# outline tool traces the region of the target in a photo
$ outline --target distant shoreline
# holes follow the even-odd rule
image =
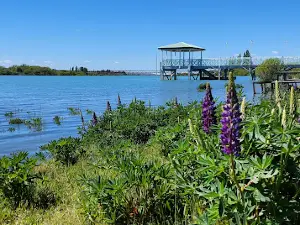
[[[24,76],[22,77],[29,76],[34,76],[39,77],[43,76],[56,77],[69,77],[67,76],[74,77],[83,77],[88,76],[86,77],[99,76],[158,76],[160,75],[150,74],[99,74],[91,75],[93,74],[76,75],[58,75],[54,74],[52,75],[46,74],[48,75],[41,74],[43,75],[37,74],[12,74],[8,75],[4,74],[0,74],[0,76]]]

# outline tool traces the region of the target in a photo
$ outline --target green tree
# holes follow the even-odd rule
[[[246,50],[244,53],[243,57],[251,57],[251,55],[249,50]]]
[[[258,76],[261,81],[273,81],[277,79],[277,76],[278,72],[282,70],[284,66],[280,59],[276,58],[271,58],[266,60],[263,63],[256,68],[256,72],[257,78]]]

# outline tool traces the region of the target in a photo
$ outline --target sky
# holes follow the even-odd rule
[[[203,54],[203,58],[224,57],[230,57],[249,49],[253,56],[300,56],[300,21],[299,16],[300,0],[288,0],[284,1],[274,0],[253,0],[249,1],[223,0],[216,1],[190,0],[181,1],[173,0],[74,0],[0,0],[0,66],[6,66],[24,64],[46,66],[58,69],[68,69],[73,66],[83,66],[90,69],[139,70],[151,70],[156,68],[156,56],[161,57],[157,47],[182,41],[203,47],[207,49]]]

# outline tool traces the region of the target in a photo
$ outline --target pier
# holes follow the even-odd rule
[[[245,57],[213,58],[203,58],[203,52],[207,49],[182,42],[178,43],[164,46],[158,48],[161,52],[162,58],[160,64],[160,76],[161,80],[177,80],[178,71],[183,71],[187,72],[189,80],[196,79],[205,80],[227,80],[228,76],[228,72],[233,69],[242,68],[248,70],[249,74],[253,75],[255,68],[261,64],[262,62],[271,57]],[[286,70],[289,70],[295,68],[300,68],[300,57],[272,57],[275,58],[279,58],[284,65]],[[198,53],[196,52],[200,53],[200,58],[194,58],[194,53]]]

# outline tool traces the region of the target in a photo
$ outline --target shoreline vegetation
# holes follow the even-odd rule
[[[0,66],[0,75],[20,75],[24,76],[28,75],[43,76],[95,76],[112,75],[116,76],[121,75],[126,75],[126,71],[120,71],[104,70],[90,71],[85,67],[73,67],[68,70],[60,70],[52,69],[48,67],[34,66],[26,65],[22,65],[18,66],[16,65],[7,68],[3,67]]]
[[[245,100],[242,90],[238,92],[231,72],[226,92],[226,101],[216,104],[213,91],[207,83],[204,98],[201,102],[195,101],[185,106],[180,104],[177,99],[169,102],[164,106],[155,107],[135,99],[128,105],[123,104],[119,95],[117,108],[112,110],[110,102],[106,103],[106,111],[100,116],[91,110],[92,117],[91,121],[86,121],[80,109],[69,109],[72,114],[81,118],[82,124],[79,128],[79,137],[63,137],[44,145],[36,156],[30,156],[24,151],[0,158],[0,224],[150,224],[208,224],[229,225],[233,224],[248,225],[270,224],[274,225],[287,224],[296,225],[300,224],[300,151],[300,94],[292,86],[289,92],[281,91],[277,81],[275,91],[271,98],[262,100],[255,105]],[[11,119],[12,113],[7,112],[6,116]],[[54,118],[57,123],[60,118]]]

